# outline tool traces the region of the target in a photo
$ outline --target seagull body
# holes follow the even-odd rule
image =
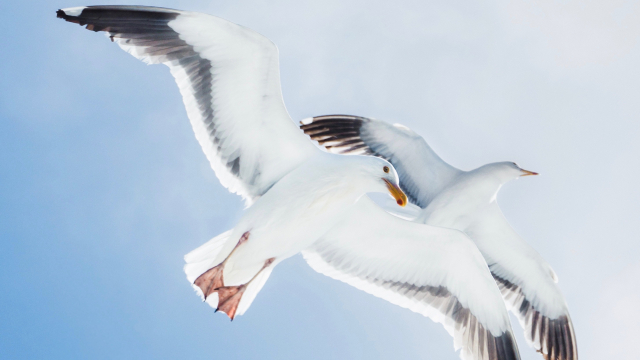
[[[557,284],[557,277],[549,264],[513,230],[503,215],[496,201],[497,194],[502,185],[519,177],[538,174],[520,168],[513,162],[504,162],[488,164],[471,171],[462,171],[446,163],[433,151],[422,137],[403,125],[392,125],[379,120],[347,115],[331,115],[306,119],[301,122],[304,131],[331,153],[346,154],[374,155],[388,160],[395,166],[400,178],[400,184],[412,203],[419,207],[414,222],[463,231],[473,240],[482,254],[510,310],[515,313],[524,329],[526,341],[547,359],[556,360],[577,360],[577,348],[575,334],[566,304]]]
[[[294,124],[286,111],[281,94],[277,48],[271,41],[251,30],[210,15],[161,8],[138,6],[91,6],[58,10],[57,16],[67,21],[85,25],[88,30],[105,32],[112,41],[137,58],[151,64],[161,63],[168,66],[179,88],[196,137],[221,183],[231,191],[242,195],[250,206],[235,228],[218,236],[189,255],[185,269],[188,278],[209,304],[224,312],[232,319],[247,309],[277,263],[301,251],[330,229],[361,196],[368,192],[389,192],[402,207],[407,203],[406,195],[399,189],[397,174],[390,163],[382,159],[367,157],[347,157],[326,153],[317,148]]]
[[[248,208],[231,233],[230,239],[238,239],[245,233],[250,233],[250,241],[236,250],[225,267],[225,284],[238,285],[246,282],[258,271],[266,259],[275,258],[274,266],[281,261],[298,253],[308,247],[337,223],[350,206],[354,205],[359,198],[367,192],[379,192],[387,190],[385,181],[381,181],[385,164],[379,161],[371,162],[370,168],[381,173],[370,176],[367,172],[357,171],[368,162],[367,156],[349,160],[348,157],[322,153],[318,151],[316,155],[286,175]],[[228,241],[217,256],[210,261],[213,265],[221,263],[235,247],[235,242]]]

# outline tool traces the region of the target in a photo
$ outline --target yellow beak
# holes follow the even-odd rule
[[[539,175],[538,173],[522,169],[521,170],[523,174],[520,176],[526,176]]]
[[[388,180],[383,178],[384,182],[385,182],[390,193],[396,200],[397,204],[402,207],[406,206],[407,202],[407,197],[405,193],[396,185],[392,183]]]

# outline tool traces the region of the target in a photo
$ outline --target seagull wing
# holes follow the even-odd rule
[[[576,336],[565,300],[557,284],[557,276],[549,264],[528,244],[514,230],[503,215],[497,203],[494,203],[473,226],[466,230],[470,237],[475,239],[484,254],[492,274],[498,285],[509,308],[518,318],[523,328],[527,342],[548,360],[578,360]]]
[[[57,16],[67,21],[80,24],[93,31],[103,31],[123,49],[142,61],[151,64],[161,63],[168,66],[178,85],[191,123],[197,139],[221,183],[231,191],[242,195],[248,202],[264,193],[278,180],[318,150],[300,132],[290,118],[283,102],[280,84],[278,49],[270,40],[251,30],[216,17],[205,14],[144,6],[90,6],[58,10]]]
[[[519,359],[519,354],[511,329],[508,314],[499,291],[478,249],[462,232],[410,222],[386,213],[365,195],[348,213],[345,219],[311,247],[303,252],[305,259],[314,270],[333,278],[344,282],[373,295],[426,316],[442,324],[454,338],[454,347],[461,350],[461,359]]]
[[[443,161],[430,147],[423,138],[405,126],[397,124],[393,125],[383,121],[369,118],[346,115],[329,115],[310,118],[301,121],[301,128],[304,132],[330,152],[341,154],[351,154],[372,155],[382,157],[393,164],[399,175],[401,187],[413,203],[423,208],[461,171]]]

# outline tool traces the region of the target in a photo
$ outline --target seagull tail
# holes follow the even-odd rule
[[[249,283],[241,300],[236,311],[236,315],[243,315],[251,305],[255,298],[266,282],[270,275],[274,266],[269,266],[259,273],[253,281]]]
[[[184,270],[188,280],[192,285],[197,278],[213,266],[212,262],[216,258],[231,235],[232,229],[218,235],[199,247],[193,250],[184,256],[185,263]],[[202,291],[194,285],[201,294]]]
[[[220,234],[189,253],[184,258],[186,263],[184,269],[187,279],[192,285],[197,293],[213,308],[217,310],[218,304],[218,292],[210,294],[205,300],[202,290],[194,283],[197,278],[212,267],[212,263],[217,257],[227,241],[231,237],[232,229]],[[241,315],[245,313],[269,277],[274,266],[270,266],[259,273],[256,277],[246,288],[237,309],[235,315]]]

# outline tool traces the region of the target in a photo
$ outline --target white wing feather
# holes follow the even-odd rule
[[[578,359],[575,331],[565,300],[557,284],[557,276],[549,264],[527,243],[521,238],[504,217],[497,203],[494,203],[475,220],[465,231],[475,240],[482,252],[510,310],[515,314],[524,330],[525,337],[530,346],[543,353],[547,359]]]
[[[283,102],[280,84],[278,50],[270,40],[249,29],[210,15],[159,8],[139,6],[95,6],[58,10],[58,17],[81,24],[94,31],[103,31],[122,48],[137,58],[151,64],[162,63],[168,66],[178,85],[196,137],[222,184],[230,190],[243,196],[248,202],[265,193],[274,183],[317,151],[290,119]]]
[[[455,349],[462,349],[461,355],[462,359],[518,359],[517,347],[513,338],[506,309],[499,291],[481,255],[473,243],[462,232],[414,223],[388,214],[365,196],[357,203],[344,220],[310,248],[302,252],[305,258],[314,270],[341,281],[398,305],[424,315],[442,324],[454,338]]]

